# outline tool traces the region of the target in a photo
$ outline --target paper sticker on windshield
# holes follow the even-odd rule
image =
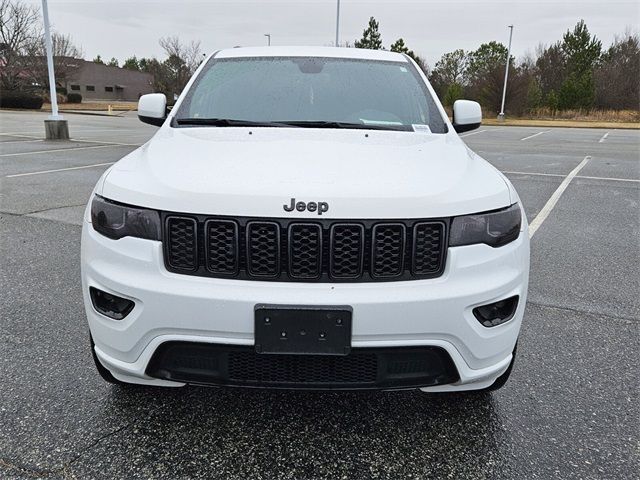
[[[431,133],[430,127],[428,125],[424,124],[414,124],[412,125],[414,132],[419,133]]]

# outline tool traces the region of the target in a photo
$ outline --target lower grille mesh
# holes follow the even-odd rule
[[[343,357],[329,356],[258,355],[252,352],[232,352],[229,356],[229,379],[233,381],[263,383],[309,384],[362,383],[375,383],[377,376],[377,357],[373,354],[362,354]]]

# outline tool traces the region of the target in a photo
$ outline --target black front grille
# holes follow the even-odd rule
[[[298,279],[314,279],[319,277],[322,272],[322,229],[318,224],[296,223],[289,226],[289,273],[291,277]]]
[[[444,224],[425,223],[418,223],[414,226],[413,257],[413,265],[412,272],[416,275],[427,275],[439,272],[442,267],[442,247],[445,235]]]
[[[279,275],[280,271],[280,228],[277,223],[269,222],[250,222],[247,227],[247,271],[251,276],[262,277],[275,277]]]
[[[354,348],[349,355],[341,356],[313,355],[285,355],[257,354],[253,346],[238,346],[185,342],[167,342],[158,347],[145,371],[151,377],[197,384],[277,388],[329,389],[379,389],[423,387],[451,383],[460,378],[451,358],[443,348],[435,347]]]
[[[171,272],[209,277],[272,281],[341,282],[393,281],[432,278],[441,275],[445,265],[448,219],[379,221],[371,220],[346,221],[338,220],[320,220],[303,222],[289,219],[266,220],[241,217],[212,217],[196,215],[190,216],[165,213],[163,238],[166,268]]]
[[[404,266],[404,261],[405,255],[404,248],[406,236],[404,224],[378,224],[373,228],[372,245],[372,274],[377,277],[394,277],[400,275]]]
[[[364,229],[362,225],[354,224],[338,224],[332,226],[331,233],[330,276],[334,278],[356,278],[361,275],[363,266],[364,242]]]
[[[224,275],[237,275],[239,263],[238,234],[237,224],[233,221],[221,220],[210,220],[205,223],[205,227],[206,249],[205,247],[207,269],[213,273]]]
[[[196,270],[197,264],[197,249],[196,222],[193,218],[175,217],[171,217],[167,220],[166,229],[168,231],[167,242],[167,257],[168,265],[172,268],[180,271],[187,270]]]

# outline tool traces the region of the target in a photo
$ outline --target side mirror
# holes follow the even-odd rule
[[[147,94],[140,97],[138,103],[138,118],[142,122],[157,126],[161,126],[165,121],[167,113],[167,103],[166,96],[161,93],[155,93],[153,94]]]
[[[480,127],[482,119],[482,113],[480,104],[474,101],[464,100],[458,100],[454,102],[453,109],[453,126],[456,132],[460,133],[476,129]]]

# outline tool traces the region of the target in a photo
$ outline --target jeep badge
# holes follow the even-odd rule
[[[310,202],[306,203],[301,201],[296,203],[295,197],[290,199],[290,205],[284,204],[283,209],[288,212],[294,211],[294,209],[300,212],[304,212],[306,210],[310,212],[318,212],[318,215],[321,215],[329,210],[329,206],[327,202]]]

